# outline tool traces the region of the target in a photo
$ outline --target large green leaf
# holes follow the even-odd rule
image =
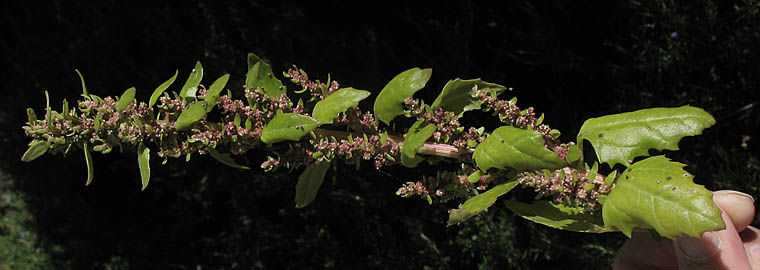
[[[235,168],[242,169],[250,169],[250,167],[244,166],[237,163],[235,161],[230,155],[231,154],[226,154],[220,153],[213,149],[208,150],[208,152],[211,156],[221,163],[228,166]]]
[[[124,92],[119,99],[117,105],[117,110],[120,112],[127,108],[128,105],[134,100],[136,92],[136,90],[133,86]]]
[[[615,186],[604,201],[602,210],[604,223],[607,227],[615,227],[630,237],[633,229],[654,229],[662,236],[672,239],[677,236],[685,234],[698,238],[703,232],[723,229],[725,225],[722,220],[720,211],[712,200],[712,193],[700,185],[695,184],[692,180],[693,176],[683,170],[684,164],[673,162],[663,156],[655,156],[632,164],[623,174],[618,177]]]
[[[94,166],[92,157],[90,152],[88,143],[85,142],[83,145],[83,149],[87,168],[88,175],[86,181],[85,185],[88,186],[90,185],[93,179],[94,175]]]
[[[577,137],[577,142],[582,145],[583,140],[588,140],[593,147],[600,162],[607,163],[611,166],[618,164],[628,165],[630,160],[640,156],[647,156],[649,149],[666,150],[677,150],[679,141],[684,137],[701,134],[702,130],[714,124],[715,120],[710,114],[699,108],[688,106],[684,106],[676,108],[654,108],[618,114],[610,115],[589,119],[583,124]]]
[[[517,185],[517,181],[511,181],[496,186],[485,192],[469,199],[458,209],[449,210],[449,219],[447,224],[449,226],[461,223],[483,211],[495,203],[498,197],[507,193]]]
[[[329,124],[333,123],[333,119],[346,110],[353,107],[357,107],[360,101],[368,97],[371,93],[364,90],[359,90],[352,88],[341,88],[317,103],[313,110],[313,117],[323,124]]]
[[[484,142],[478,145],[473,154],[473,158],[480,169],[485,171],[490,168],[505,169],[509,167],[519,171],[545,169],[558,169],[568,165],[552,151],[544,147],[543,135],[533,130],[520,129],[510,126],[502,126],[493,131]]]
[[[175,124],[175,128],[178,130],[183,130],[189,128],[193,124],[201,119],[205,116],[206,112],[205,106],[206,106],[205,102],[196,102],[184,109],[178,118]]]
[[[286,113],[278,112],[273,119],[268,122],[266,126],[262,129],[261,140],[263,142],[269,144],[275,143],[287,140],[297,141],[303,136],[314,130],[320,124],[317,120],[308,116],[292,113]]]
[[[589,213],[581,213],[581,208],[567,206],[560,204],[556,204],[550,201],[542,200],[535,201],[529,204],[511,200],[506,200],[505,203],[508,208],[516,214],[524,218],[540,224],[559,229],[581,232],[600,233],[605,232],[616,231],[613,229],[605,227],[601,215],[598,213],[593,214]]]
[[[300,176],[296,188],[295,202],[298,209],[306,206],[314,200],[318,191],[322,184],[327,171],[328,171],[330,164],[329,162],[317,162],[308,166]]]
[[[175,74],[169,79],[157,87],[152,94],[149,100],[149,107],[153,107],[156,103],[164,91],[175,81],[178,74],[178,70],[175,70]]]
[[[397,116],[403,114],[403,101],[408,98],[413,96],[414,93],[424,87],[432,74],[432,69],[428,68],[429,69],[412,68],[401,73],[394,77],[381,91],[375,101],[374,106],[374,112],[377,119],[388,124]]]
[[[221,92],[226,85],[228,81],[230,76],[229,74],[225,74],[212,83],[204,99],[208,106],[206,108],[206,112],[210,112],[214,107],[217,103]]]
[[[272,98],[279,98],[282,94],[286,93],[286,89],[280,80],[276,78],[272,72],[271,66],[266,63],[259,57],[252,53],[249,53],[247,58],[248,70],[246,80],[246,88],[252,90],[258,87],[262,87],[265,93]]]
[[[472,110],[480,109],[482,102],[481,102],[473,96],[472,89],[476,86],[481,90],[491,92],[496,97],[508,88],[501,85],[485,82],[479,79],[461,80],[463,79],[456,79],[448,82],[444,87],[442,91],[431,106],[433,109],[442,108],[446,111],[450,111],[461,116],[464,112]]]
[[[421,121],[417,121],[412,125],[404,138],[404,140],[401,151],[402,153],[402,164],[407,167],[415,167],[424,159],[415,157],[417,149],[423,145],[432,135],[436,129],[435,125],[431,125]]]
[[[142,143],[140,143],[137,150],[138,158],[138,163],[141,177],[142,189],[140,190],[144,190],[147,188],[150,178],[150,166],[149,162],[150,158],[150,149]]]
[[[30,143],[30,147],[28,149],[23,155],[21,159],[24,162],[29,162],[43,155],[47,151],[51,144],[46,141],[42,141],[36,140]]]
[[[200,61],[197,61],[195,67],[190,74],[188,78],[183,86],[180,91],[179,96],[183,98],[192,98],[196,97],[197,90],[203,76],[203,69]]]

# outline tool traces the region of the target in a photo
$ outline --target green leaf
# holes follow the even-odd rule
[[[150,149],[146,147],[143,143],[140,143],[137,150],[138,154],[138,163],[140,171],[142,186],[141,190],[145,190],[148,185],[150,178],[150,166],[149,162],[150,158]]]
[[[286,113],[278,112],[275,116],[262,130],[261,141],[268,144],[276,143],[287,140],[298,141],[303,136],[309,133],[319,126],[319,122],[315,119],[310,117],[293,113]]]
[[[166,81],[157,87],[152,94],[149,100],[149,107],[153,107],[157,102],[160,97],[167,88],[175,81],[178,74],[178,70],[175,70],[175,74],[170,78]]]
[[[401,151],[402,153],[402,165],[409,167],[415,167],[425,159],[423,157],[415,158],[416,150],[422,146],[428,138],[430,138],[436,129],[435,125],[431,125],[422,121],[418,121],[414,123],[405,136]]]
[[[319,189],[322,184],[327,171],[328,171],[330,164],[329,162],[317,162],[308,166],[299,177],[299,180],[296,186],[296,194],[295,198],[296,208],[303,208],[312,202],[315,198]]]
[[[252,53],[249,53],[247,58],[248,70],[246,78],[246,85],[247,89],[252,90],[258,87],[262,87],[265,93],[270,97],[275,98],[279,98],[281,95],[286,93],[286,89],[280,80],[276,78],[272,72],[271,66],[266,63],[259,57]]]
[[[698,237],[704,232],[724,229],[725,225],[722,220],[720,210],[713,202],[711,192],[700,185],[695,184],[692,180],[693,176],[683,170],[684,164],[673,162],[663,156],[654,156],[633,164],[623,174],[618,177],[614,187],[604,201],[602,210],[604,223],[607,227],[616,227],[626,235],[630,237],[633,229],[655,229],[661,236],[671,239],[684,234],[694,237]]]
[[[235,161],[231,156],[230,154],[223,154],[213,149],[208,150],[208,152],[211,156],[221,163],[228,166],[239,169],[250,169],[250,167],[244,166],[237,163]]]
[[[352,88],[341,88],[328,96],[321,101],[317,102],[313,110],[313,117],[323,124],[332,124],[334,119],[341,113],[352,107],[357,107],[360,101],[368,97],[371,93],[364,90],[359,90]]]
[[[200,61],[197,61],[195,67],[190,74],[187,80],[181,89],[179,96],[183,98],[192,98],[196,97],[196,93],[203,76],[203,69]]]
[[[442,108],[446,111],[450,111],[461,116],[464,112],[481,108],[482,103],[472,95],[472,90],[476,85],[478,89],[495,93],[497,96],[507,89],[507,88],[501,85],[485,82],[479,79],[461,80],[463,79],[456,79],[448,82],[444,87],[442,91],[431,106],[433,109]]]
[[[598,213],[593,214],[580,212],[582,208],[566,206],[561,204],[556,204],[550,201],[542,200],[535,201],[529,204],[510,200],[506,200],[505,205],[517,215],[534,222],[554,228],[579,232],[600,233],[605,232],[616,231],[613,229],[605,227],[601,215]]]
[[[414,93],[424,87],[432,74],[432,69],[428,68],[429,69],[412,68],[401,73],[394,77],[381,91],[374,103],[374,110],[376,118],[388,125],[396,116],[403,114],[403,101],[407,98],[412,97]]]
[[[204,99],[207,103],[206,112],[210,112],[218,102],[218,99],[222,90],[223,90],[226,85],[228,81],[230,76],[229,74],[225,74],[216,80],[210,87]]]
[[[93,179],[94,175],[94,167],[92,157],[90,152],[88,143],[85,142],[83,145],[83,148],[87,169],[88,174],[85,185],[88,186],[90,185]]]
[[[519,171],[545,169],[558,169],[568,165],[552,151],[544,147],[543,135],[533,130],[520,129],[510,126],[503,126],[498,128],[481,143],[476,147],[473,157],[477,165],[481,170],[486,171],[490,168],[505,169],[508,167]]]
[[[577,137],[578,144],[582,145],[582,140],[588,140],[593,147],[600,162],[609,164],[611,168],[616,164],[628,165],[630,161],[637,157],[648,155],[648,149],[664,150],[678,150],[678,143],[683,137],[701,134],[702,130],[714,124],[715,120],[710,114],[699,108],[688,106],[684,106],[676,108],[653,108],[589,119],[583,124]]]
[[[458,209],[449,210],[449,218],[447,226],[455,225],[465,221],[483,211],[495,203],[498,197],[507,193],[517,185],[517,181],[511,181],[495,186],[487,191],[469,199]]]
[[[30,147],[28,149],[23,155],[21,159],[21,161],[25,162],[29,162],[41,156],[46,153],[46,152],[50,146],[50,144],[46,141],[35,140],[30,143]]]
[[[29,123],[32,124],[36,121],[38,120],[37,117],[37,116],[33,108],[27,108],[27,114]]]
[[[78,69],[75,69],[75,71],[78,75],[80,79],[82,87],[83,93],[83,94],[85,97],[89,96],[89,94],[86,87],[85,82],[85,81],[82,75]]]
[[[117,105],[117,110],[120,112],[127,108],[128,105],[134,100],[136,92],[136,90],[133,86],[124,92],[119,99]]]
[[[47,90],[45,90],[46,104],[46,121],[48,126],[51,126],[52,124],[52,117],[53,119],[52,112],[52,108],[51,110],[50,103],[49,94]]]
[[[195,123],[204,117],[206,113],[205,102],[197,102],[192,104],[186,108],[182,112],[178,118],[175,124],[175,129],[179,130],[183,130],[188,128]]]

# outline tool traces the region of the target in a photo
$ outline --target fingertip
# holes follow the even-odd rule
[[[726,213],[733,223],[737,231],[740,232],[747,228],[754,218],[755,213],[754,198],[746,193],[730,190],[722,190],[720,191],[713,192],[713,200],[720,209],[725,213]]]

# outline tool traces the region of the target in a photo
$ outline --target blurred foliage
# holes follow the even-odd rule
[[[648,107],[690,105],[704,108],[715,116],[719,123],[699,137],[687,138],[670,157],[690,165],[686,168],[710,189],[734,188],[758,197],[760,121],[757,66],[760,55],[760,3],[753,1],[638,1],[597,3],[592,1],[506,2],[485,5],[468,1],[429,4],[416,1],[402,4],[328,1],[266,4],[223,1],[181,4],[165,0],[144,4],[108,0],[92,3],[56,1],[43,5],[30,2],[6,1],[0,4],[0,20],[5,30],[0,45],[5,107],[0,114],[0,150],[3,169],[14,184],[2,188],[3,195],[20,202],[13,211],[3,210],[1,226],[12,233],[0,236],[0,254],[9,268],[102,269],[320,269],[324,268],[481,269],[607,268],[625,237],[620,233],[592,235],[558,231],[522,220],[500,207],[457,227],[445,227],[446,209],[457,204],[428,206],[423,200],[406,200],[393,195],[398,186],[416,176],[397,168],[381,171],[347,168],[330,171],[319,195],[308,208],[295,209],[292,201],[297,174],[248,172],[227,168],[206,157],[153,167],[151,187],[140,193],[140,177],[131,154],[94,155],[96,179],[85,189],[86,169],[81,159],[44,156],[32,164],[19,163],[28,142],[21,131],[26,107],[44,108],[44,89],[50,90],[52,100],[74,99],[82,92],[74,68],[81,70],[91,93],[114,96],[135,85],[138,100],[147,100],[153,87],[169,77],[177,67],[185,75],[199,59],[212,78],[231,72],[230,89],[240,90],[248,51],[269,59],[276,71],[297,64],[315,78],[325,79],[328,73],[344,85],[377,91],[395,74],[412,66],[432,67],[435,73],[428,87],[439,90],[448,78],[477,78],[513,87],[520,102],[547,114],[550,124],[563,132],[563,141],[571,140],[585,118]],[[420,91],[417,95],[431,102],[437,91]],[[250,165],[263,158],[252,154]],[[23,239],[17,238],[19,231],[28,232]],[[414,173],[425,174],[424,167]]]

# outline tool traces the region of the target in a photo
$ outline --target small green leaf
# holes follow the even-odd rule
[[[240,127],[241,123],[242,122],[241,117],[239,113],[236,113],[234,118],[233,123],[236,127]]]
[[[313,110],[313,117],[323,124],[332,124],[334,119],[341,113],[352,107],[357,107],[360,101],[368,97],[371,93],[364,90],[359,90],[352,88],[341,88],[328,96],[321,101],[317,102]]]
[[[248,68],[246,79],[246,85],[247,89],[252,90],[258,87],[262,87],[265,93],[270,97],[275,98],[279,98],[281,95],[286,93],[286,89],[280,80],[276,78],[272,72],[271,66],[266,63],[259,57],[252,53],[249,53],[247,58]]]
[[[84,97],[89,96],[89,94],[86,87],[85,82],[85,81],[82,75],[78,69],[75,69],[75,71],[78,75],[80,79],[82,87]]]
[[[103,114],[99,113],[97,114],[96,115],[94,121],[94,127],[95,131],[100,131],[102,123]]]
[[[32,124],[36,121],[38,120],[37,117],[37,116],[33,108],[27,108],[27,114],[29,123]]]
[[[404,142],[401,150],[402,154],[401,164],[407,167],[415,167],[425,159],[420,157],[415,157],[417,149],[421,147],[432,135],[436,129],[435,125],[428,124],[423,121],[417,121],[412,125],[404,138]]]
[[[598,213],[593,214],[589,213],[581,213],[582,208],[566,206],[561,204],[556,204],[550,201],[542,200],[535,201],[529,204],[510,200],[506,200],[505,205],[517,215],[534,222],[554,228],[579,232],[596,233],[610,232],[616,230],[605,227],[601,215]]]
[[[124,91],[119,100],[117,104],[117,110],[120,112],[127,108],[128,105],[134,100],[136,92],[136,88],[132,87]]]
[[[583,140],[588,140],[593,147],[600,162],[609,164],[612,168],[615,164],[623,164],[627,166],[629,161],[641,156],[648,156],[648,149],[664,150],[678,150],[678,143],[683,137],[701,134],[702,130],[714,124],[715,120],[710,114],[699,108],[688,106],[684,106],[676,108],[654,108],[593,118],[585,121],[578,134],[577,139],[578,144],[582,145]]]
[[[85,142],[83,145],[83,149],[87,168],[88,175],[86,181],[85,185],[88,186],[90,185],[93,179],[94,175],[94,169],[93,160],[90,152],[88,143]]]
[[[465,221],[483,211],[495,203],[498,197],[507,193],[517,185],[517,181],[511,181],[495,186],[487,191],[469,199],[458,209],[449,210],[449,218],[447,226],[455,225]]]
[[[192,98],[196,97],[197,90],[203,76],[203,69],[200,61],[197,61],[195,67],[190,74],[187,80],[181,89],[179,96],[183,98]]]
[[[442,91],[431,106],[433,109],[442,108],[446,111],[450,111],[461,116],[464,112],[472,110],[480,109],[482,104],[479,100],[473,97],[472,89],[476,86],[480,90],[492,92],[497,96],[507,89],[507,88],[501,85],[485,82],[479,79],[461,80],[463,79],[456,79],[448,82],[444,87]]]
[[[483,175],[483,174],[480,170],[476,170],[476,171],[469,175],[467,179],[468,179],[469,182],[474,184],[475,183],[479,182]]]
[[[178,70],[175,70],[175,74],[170,78],[157,87],[152,94],[149,100],[149,107],[153,107],[157,102],[160,97],[167,88],[175,81],[178,74]]]
[[[182,112],[178,118],[175,124],[175,128],[178,130],[183,130],[188,128],[195,123],[204,117],[206,113],[205,106],[205,102],[197,102],[192,104],[184,110]]]
[[[303,208],[312,202],[316,197],[318,191],[322,184],[327,171],[328,171],[330,164],[329,162],[317,162],[309,165],[299,177],[299,180],[296,186],[296,194],[295,198],[296,208]]]
[[[230,154],[224,154],[220,153],[213,149],[211,149],[207,151],[211,156],[221,163],[228,166],[239,169],[250,169],[250,167],[244,166],[237,163],[235,161],[231,156]]]
[[[415,92],[423,88],[432,74],[432,69],[428,69],[412,68],[401,73],[394,77],[381,91],[374,103],[374,110],[376,118],[388,125],[396,117],[403,114],[403,103],[406,98],[412,97]]]
[[[552,151],[544,147],[543,135],[533,130],[529,130],[521,129],[510,126],[503,126],[498,128],[481,143],[476,147],[473,157],[477,165],[481,170],[486,171],[490,168],[505,169],[508,167],[513,168],[519,171],[545,169],[558,169],[568,165]]]
[[[50,103],[49,94],[47,90],[45,90],[46,104],[46,121],[48,126],[51,126],[52,124],[52,110],[50,106]]]
[[[315,119],[307,116],[293,113],[286,113],[278,112],[272,120],[271,119],[262,130],[261,139],[262,142],[269,144],[275,143],[287,140],[298,141],[303,136],[309,133],[319,126],[319,122]]]
[[[208,105],[206,109],[207,112],[210,112],[218,102],[218,99],[222,90],[223,90],[226,85],[228,81],[230,76],[229,74],[225,74],[216,80],[210,87],[204,99]]]
[[[148,185],[150,178],[150,166],[149,162],[150,158],[150,149],[142,143],[140,143],[137,150],[138,154],[138,163],[140,171],[142,186],[141,190],[145,190]]]
[[[28,149],[23,155],[21,159],[21,161],[25,162],[29,162],[41,156],[46,153],[46,152],[50,146],[50,145],[47,141],[43,141],[35,140],[30,143],[30,147]]]
[[[673,162],[663,156],[654,156],[632,164],[623,174],[618,177],[614,187],[604,201],[602,211],[604,223],[607,227],[613,227],[617,228],[630,237],[633,229],[654,229],[662,236],[671,239],[684,234],[694,237],[698,237],[704,232],[724,229],[725,225],[721,217],[721,211],[712,200],[713,193],[692,181],[693,176],[683,170],[684,164]]]

